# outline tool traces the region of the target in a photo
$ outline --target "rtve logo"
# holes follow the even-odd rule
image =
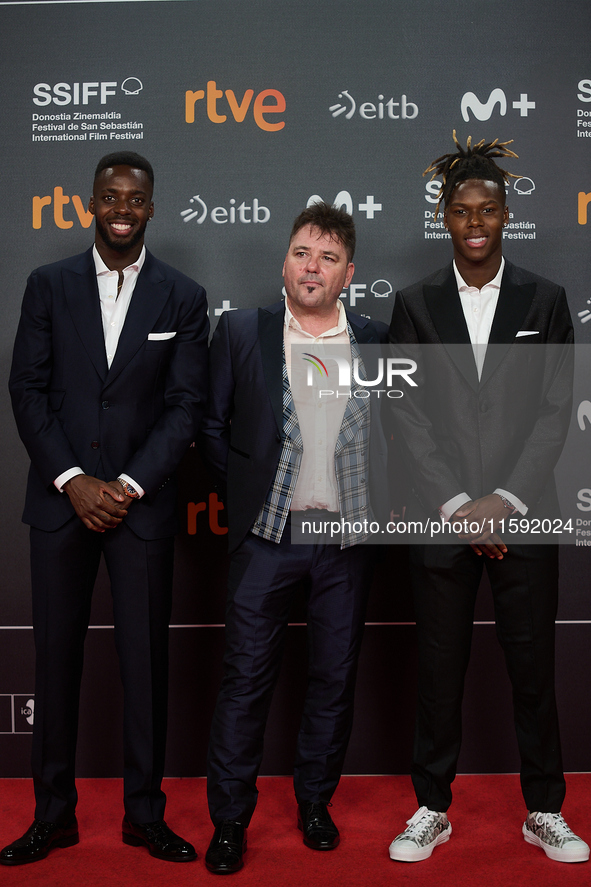
[[[578,223],[581,225],[586,225],[588,221],[588,208],[591,201],[591,193],[579,192],[578,195]]]
[[[206,512],[208,517],[209,528],[212,533],[216,535],[224,535],[228,533],[228,528],[220,525],[218,518],[219,513],[224,510],[224,505],[219,499],[216,493],[213,492],[208,495],[208,502],[187,502],[187,533],[190,535],[196,535],[198,527],[197,516],[200,512]]]
[[[496,106],[498,105],[500,116],[505,116],[507,112],[507,99],[503,90],[499,88],[495,88],[491,92],[488,98],[485,102],[481,102],[474,92],[468,92],[463,95],[461,101],[461,110],[462,116],[465,122],[469,122],[470,116],[468,111],[471,111],[474,118],[480,121],[485,121],[490,119]],[[512,108],[520,110],[520,116],[528,116],[529,110],[535,109],[536,105],[535,101],[528,101],[528,95],[521,93],[519,101],[512,101]]]
[[[271,132],[279,131],[285,127],[285,121],[273,122],[266,119],[268,115],[283,113],[286,109],[286,100],[282,93],[275,89],[266,89],[257,94],[253,103],[254,89],[247,89],[239,102],[232,89],[218,89],[216,81],[211,80],[207,82],[206,89],[190,90],[185,91],[185,123],[195,123],[195,108],[198,102],[205,99],[205,109],[208,118],[211,122],[221,124],[227,121],[229,111],[236,123],[243,123],[252,105],[252,115],[257,126],[264,131]],[[218,100],[223,100],[225,95],[225,101],[218,106]]]
[[[53,219],[56,226],[61,229],[69,229],[74,225],[74,221],[64,218],[64,208],[71,200],[77,218],[83,228],[89,228],[92,223],[94,216],[86,210],[81,198],[77,195],[65,195],[62,186],[54,186],[53,196],[34,196],[32,202],[32,225],[34,229],[40,229],[42,225],[43,208],[49,206],[53,203]]]

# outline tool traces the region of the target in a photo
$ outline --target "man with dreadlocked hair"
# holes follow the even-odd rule
[[[497,531],[514,512],[517,517],[556,514],[558,504],[552,472],[566,436],[571,407],[569,343],[574,339],[564,288],[505,261],[502,254],[503,227],[508,223],[505,182],[508,174],[495,163],[495,158],[518,156],[498,140],[460,147],[454,132],[457,151],[440,157],[426,170],[443,178],[444,225],[451,235],[454,263],[397,294],[390,330],[390,341],[401,345],[433,344],[421,354],[422,392],[417,400],[396,401],[396,417],[410,464],[416,494],[423,509],[465,529],[447,545],[411,545],[411,570],[418,634],[418,703],[412,773],[419,809],[389,847],[391,859],[412,862],[428,858],[436,846],[449,840],[452,830],[447,816],[461,743],[461,713],[464,679],[469,659],[476,593],[485,565],[493,591],[497,631],[513,687],[514,715],[521,761],[521,785],[528,812],[522,831],[526,841],[542,848],[550,859],[566,862],[587,861],[590,849],[568,826],[560,814],[565,793],[554,685],[554,634],[558,589],[558,546],[510,543],[510,551]],[[535,352],[535,367],[552,365],[552,372],[527,373],[527,355]],[[469,533],[467,523],[489,528],[486,532]],[[555,348],[538,350],[527,343],[547,343]],[[560,355],[553,365],[546,352]]]

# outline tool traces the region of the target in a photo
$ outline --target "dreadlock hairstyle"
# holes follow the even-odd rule
[[[477,145],[472,146],[472,137],[468,136],[466,149],[462,148],[457,139],[455,130],[453,130],[453,139],[458,151],[445,154],[433,161],[422,176],[432,172],[431,181],[438,176],[442,176],[443,184],[439,191],[435,215],[436,220],[441,202],[447,203],[458,184],[469,179],[494,181],[505,193],[505,185],[509,178],[519,178],[519,176],[500,168],[493,158],[508,157],[516,158],[519,156],[507,147],[513,140],[501,142],[497,139],[487,144],[483,138]]]

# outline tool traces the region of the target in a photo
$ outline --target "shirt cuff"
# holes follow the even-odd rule
[[[448,522],[457,509],[471,500],[470,496],[465,493],[460,493],[439,507],[439,511],[444,520]]]
[[[501,488],[497,488],[493,492],[507,499],[516,508],[518,512],[525,516],[528,511],[528,507],[518,498],[513,494]]]
[[[134,480],[129,476],[121,472],[117,477],[122,479],[131,485],[136,491],[139,495],[139,498],[142,498],[145,494],[144,489]]]
[[[63,493],[63,486],[71,479],[76,476],[84,474],[84,471],[79,467],[74,467],[59,475],[54,481],[54,484],[60,493]]]

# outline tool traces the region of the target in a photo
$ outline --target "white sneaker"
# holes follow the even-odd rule
[[[541,848],[551,860],[563,862],[584,862],[589,859],[590,849],[588,845],[572,831],[560,814],[534,812],[528,814],[527,818],[523,825],[522,830],[525,841]]]
[[[432,811],[423,805],[407,823],[407,828],[393,840],[389,848],[389,855],[392,860],[410,862],[421,861],[430,857],[434,849],[438,845],[448,841],[452,832],[452,828],[446,813]]]

